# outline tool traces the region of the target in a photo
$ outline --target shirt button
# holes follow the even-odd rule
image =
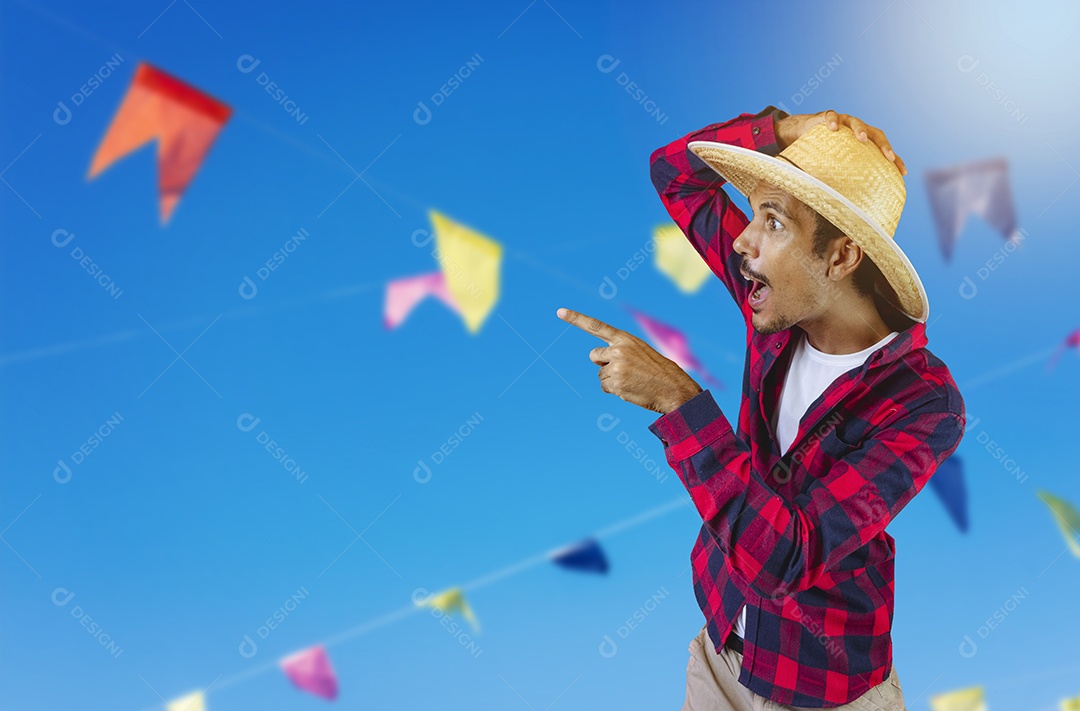
[[[778,341],[775,345],[776,350],[781,348],[781,343],[779,342]]]
[[[756,126],[754,126],[752,130],[753,135],[758,135],[760,132],[760,127]]]

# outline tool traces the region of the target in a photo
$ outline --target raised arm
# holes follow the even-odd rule
[[[733,242],[750,222],[745,214],[732,204],[722,188],[726,181],[687,147],[690,142],[697,140],[728,143],[775,156],[815,124],[826,123],[833,131],[842,125],[852,129],[861,141],[874,143],[904,176],[907,172],[904,163],[894,152],[883,131],[851,115],[829,110],[811,114],[790,115],[770,105],[756,115],[744,114],[723,123],[714,124],[693,132],[654,151],[650,159],[651,179],[667,211],[711,269],[723,281],[749,325],[753,313],[746,300],[749,283],[738,273],[742,258],[733,248]]]
[[[711,269],[725,285],[749,324],[752,313],[746,300],[749,284],[738,272],[743,257],[733,250],[732,244],[749,222],[747,216],[733,204],[723,189],[725,182],[714,170],[687,148],[689,142],[699,140],[722,142],[756,150],[775,156],[781,149],[775,134],[774,121],[788,116],[782,110],[770,106],[756,115],[743,113],[736,118],[700,129],[655,150],[650,159],[651,179],[667,211]]]

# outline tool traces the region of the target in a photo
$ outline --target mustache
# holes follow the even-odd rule
[[[771,286],[770,282],[761,275],[753,272],[744,266],[740,266],[740,271],[744,277],[751,277],[763,283],[767,286]]]

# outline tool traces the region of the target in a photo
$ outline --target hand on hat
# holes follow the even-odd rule
[[[652,411],[665,414],[677,408],[703,390],[678,364],[659,353],[641,339],[627,332],[613,327],[599,320],[561,307],[557,312],[559,318],[607,342],[607,347],[595,347],[589,354],[590,360],[601,367],[599,373],[602,391],[616,395],[626,401]]]
[[[838,113],[832,110],[828,110],[814,114],[799,114],[791,115],[776,122],[775,132],[780,149],[784,149],[797,139],[807,130],[818,124],[826,123],[831,130],[839,130],[840,124],[850,128],[860,140],[872,142],[880,148],[885,157],[894,162],[901,174],[906,176],[907,172],[905,164],[894,152],[889,142],[882,131],[851,115]]]

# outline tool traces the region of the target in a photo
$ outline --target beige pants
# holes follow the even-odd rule
[[[775,711],[806,708],[779,704],[752,692],[738,681],[743,655],[725,646],[718,655],[705,626],[689,644],[690,657],[687,668],[686,699],[681,711]],[[902,693],[894,663],[889,677],[850,703],[835,708],[839,711],[906,711]]]

